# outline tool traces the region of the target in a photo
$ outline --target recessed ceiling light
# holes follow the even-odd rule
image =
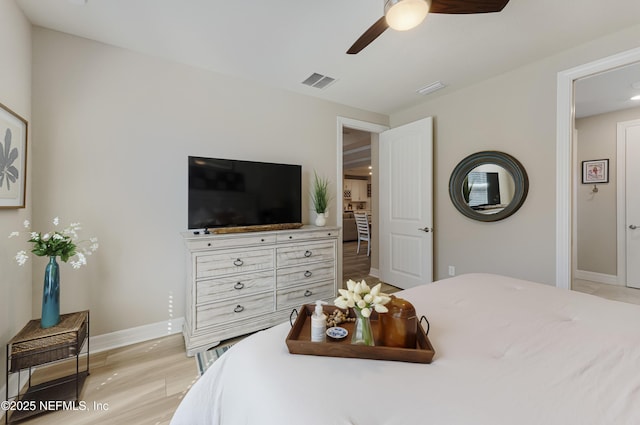
[[[630,100],[640,100],[640,95],[637,95],[632,97],[631,96]]]

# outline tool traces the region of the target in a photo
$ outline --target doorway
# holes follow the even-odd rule
[[[375,171],[378,159],[378,135],[389,127],[342,117],[338,117],[337,128],[337,152],[339,153],[336,180],[335,198],[337,206],[338,224],[343,227],[341,250],[342,266],[339,274],[342,278],[342,285],[349,279],[360,280],[364,279],[376,284],[379,280],[377,240],[378,242],[378,222],[376,218],[378,211],[378,201],[377,194],[378,180]],[[371,252],[367,257],[367,244],[362,243],[359,255],[356,251],[357,243],[357,234],[355,234],[355,218],[351,218],[352,212],[357,210],[371,212]],[[357,184],[345,187],[346,177]],[[345,189],[351,190],[357,187],[358,193],[345,193]]]
[[[576,258],[576,247],[572,243],[577,239],[576,228],[577,197],[581,189],[585,188],[581,181],[581,168],[583,157],[579,162],[577,152],[579,148],[573,140],[581,137],[581,131],[575,132],[576,116],[573,111],[579,107],[574,104],[574,98],[578,96],[577,90],[580,83],[594,76],[613,70],[618,70],[626,66],[640,61],[640,48],[577,67],[558,74],[557,145],[557,190],[556,243],[557,253],[556,276],[556,286],[567,289],[578,289],[583,282],[576,276],[579,264]],[[614,236],[623,224],[618,221],[616,225],[617,231],[612,232]],[[611,276],[615,280],[620,274],[616,269]],[[593,194],[600,193],[597,186],[587,188],[596,190]],[[588,287],[584,292],[593,292]],[[635,302],[631,298],[626,301]]]
[[[371,237],[364,237],[357,227],[356,215],[366,214],[371,224],[370,235],[374,232],[373,225],[378,221],[373,219],[373,211],[372,182],[373,177],[372,146],[372,132],[347,127],[343,127],[343,138],[342,161],[343,166],[342,181],[342,191],[336,198],[337,203],[341,206],[342,214],[343,258],[343,271],[345,279],[351,279],[356,281],[367,280],[373,277],[379,277],[377,273],[371,271],[372,267],[371,254],[377,251],[371,249]]]

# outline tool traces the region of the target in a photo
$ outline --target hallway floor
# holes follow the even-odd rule
[[[613,300],[636,304],[640,304],[640,289],[626,287],[624,286],[612,285],[577,279],[574,279],[572,289],[577,291],[594,295]]]

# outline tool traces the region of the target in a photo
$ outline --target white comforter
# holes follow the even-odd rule
[[[283,425],[294,424],[317,425],[398,425],[421,424],[446,425],[640,425],[640,307],[530,282],[489,274],[469,274],[402,291],[399,295],[413,303],[419,315],[426,315],[431,323],[430,339],[437,353],[431,364],[295,355],[289,353],[285,341],[290,325],[286,323],[258,333],[241,341],[217,360],[187,394],[173,417],[171,425],[213,424],[218,425]]]

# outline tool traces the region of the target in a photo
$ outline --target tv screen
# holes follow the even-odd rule
[[[188,156],[188,229],[292,223],[301,223],[301,165],[295,165]]]

